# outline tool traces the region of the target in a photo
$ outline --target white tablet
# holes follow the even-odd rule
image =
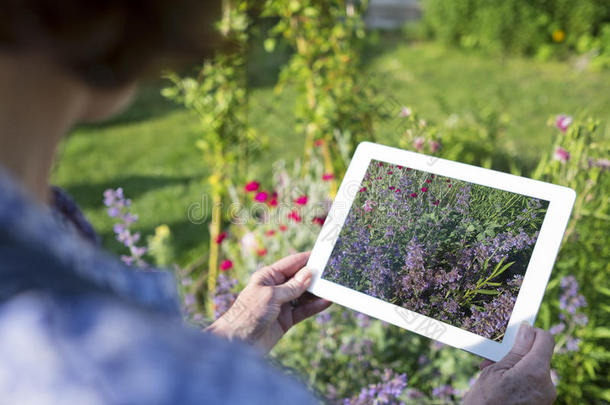
[[[308,263],[314,274],[310,292],[316,295],[411,331],[495,361],[501,359],[512,347],[519,325],[523,320],[533,325],[576,197],[572,189],[530,179],[376,144],[364,142],[358,146],[326,221],[316,242]]]

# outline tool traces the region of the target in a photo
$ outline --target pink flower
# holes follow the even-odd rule
[[[306,205],[308,200],[308,197],[305,195],[298,197],[295,201],[296,204],[299,205]]]
[[[268,230],[265,232],[265,236],[269,236],[269,237],[274,235],[275,234],[275,230],[271,229],[269,230]]]
[[[264,202],[266,201],[268,197],[268,193],[264,191],[258,193],[254,196],[254,200],[260,202]]]
[[[435,200],[433,203],[433,205],[438,206],[439,204],[439,200]]]
[[[557,128],[563,132],[567,132],[566,131],[573,121],[573,118],[570,116],[566,116],[568,115],[561,114],[556,117],[556,121],[555,123]]]
[[[384,166],[383,165],[382,161],[381,163],[380,161],[378,165],[380,166],[378,167],[380,167]]]
[[[394,190],[395,188],[395,186],[389,186],[389,190]]]
[[[288,218],[294,221],[295,222],[301,222],[302,219],[299,214],[295,209],[288,214]]]
[[[395,193],[400,193],[401,190],[400,189],[396,189]]]
[[[427,183],[431,183],[431,180],[430,179],[426,179],[425,183],[426,182]]]
[[[282,224],[279,226],[279,230],[282,232],[286,231],[289,228],[286,225]]]
[[[393,174],[393,171],[388,171],[387,174],[389,175]]]
[[[399,169],[403,169],[403,167],[399,165],[397,165],[398,170]]]
[[[421,191],[425,193],[426,191],[427,193],[428,189],[427,187],[423,187],[422,186]]]
[[[409,195],[414,198],[418,196],[418,194],[414,192]]]
[[[232,268],[233,267],[233,263],[232,261],[227,259],[228,260],[223,260],[220,264],[220,270],[222,271],[226,271]]]
[[[325,218],[323,217],[314,217],[312,221],[312,223],[322,226],[324,224],[325,220]]]
[[[422,151],[425,141],[426,140],[422,137],[418,137],[414,139],[413,143],[413,147],[418,151]]]
[[[404,106],[403,106],[400,111],[400,112],[399,116],[405,118],[406,118],[412,115],[412,111],[411,108]]]
[[[258,190],[261,184],[256,181],[251,181],[246,184],[245,187],[244,186],[246,192],[254,192]]]
[[[366,200],[363,206],[363,208],[366,212],[370,212],[374,209],[373,208],[374,203],[372,201],[368,200]]]
[[[565,149],[561,147],[557,147],[554,154],[554,158],[557,160],[561,161],[562,163],[566,163],[570,158],[570,153]]]
[[[270,200],[267,202],[269,206],[273,207],[277,207],[278,203],[277,196],[278,198],[278,193],[274,191],[275,192],[272,192]]]
[[[429,144],[431,152],[433,153],[437,152],[440,148],[440,146],[441,146],[439,142],[434,140],[430,140],[432,141],[429,141]]]
[[[366,187],[362,187],[359,191],[360,192],[364,192],[368,189]]]
[[[320,139],[318,139],[314,142],[314,146],[319,147],[320,147],[324,144],[324,140]]]
[[[256,252],[258,256],[262,257],[266,255],[267,253],[267,249],[265,248],[261,248],[256,251]]]
[[[322,175],[322,180],[325,181],[329,181],[333,179],[334,177],[335,176],[331,173],[326,173]]]
[[[215,241],[217,244],[221,244],[223,241],[228,236],[227,233],[228,232],[222,232],[218,234],[215,240]]]

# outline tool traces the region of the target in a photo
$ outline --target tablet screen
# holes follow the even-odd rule
[[[501,343],[548,206],[547,201],[376,160],[372,159],[323,273],[322,278],[496,341]]]

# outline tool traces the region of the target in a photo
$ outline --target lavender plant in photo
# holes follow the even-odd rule
[[[548,205],[546,201],[387,163],[373,160],[368,169],[339,236],[324,273],[323,278],[497,341],[501,341],[510,316]]]
[[[129,255],[121,255],[121,260],[128,265],[135,265],[139,267],[146,267],[147,263],[142,258],[147,252],[147,248],[139,246],[136,244],[140,239],[140,233],[136,232],[132,233],[130,227],[138,221],[138,216],[130,212],[131,200],[126,198],[122,188],[117,188],[116,190],[110,189],[105,190],[104,194],[104,203],[107,208],[108,215],[112,218],[118,219],[113,228],[117,240],[129,249]]]

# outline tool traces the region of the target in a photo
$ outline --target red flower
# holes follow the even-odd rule
[[[267,253],[267,249],[265,248],[261,248],[256,251],[257,255],[261,257],[265,256]]]
[[[282,233],[283,232],[287,230],[287,226],[283,224],[282,223],[279,227],[279,229]]]
[[[278,203],[278,198],[277,200],[278,194],[276,191],[272,192],[271,197],[268,202],[267,202],[269,206],[273,207],[277,207]]]
[[[451,188],[452,186],[452,184],[448,184],[448,187]]]
[[[232,261],[227,259],[228,260],[223,260],[220,264],[220,270],[222,271],[226,271],[232,268],[233,266],[233,265]]]
[[[379,162],[379,167],[382,167],[383,165],[383,163],[381,162]]]
[[[403,167],[399,165],[397,165],[398,170],[399,169],[403,169]]]
[[[393,174],[393,171],[388,171],[387,174],[389,175]]]
[[[439,200],[435,200],[433,203],[433,205],[438,206],[439,204]]]
[[[418,194],[414,192],[415,193],[411,193],[410,196],[414,198],[417,197]]]
[[[266,236],[273,236],[275,234],[275,230],[271,229],[272,230],[267,230],[265,233]]]
[[[301,222],[302,219],[299,214],[295,209],[288,214],[288,218],[293,220],[295,222]]]
[[[405,169],[408,171],[409,171],[413,170],[410,168]]]
[[[261,184],[256,181],[249,181],[244,187],[245,191],[248,192],[254,192],[258,190]]]
[[[431,180],[430,179],[426,179],[426,183],[431,183]]]
[[[368,189],[366,187],[362,187],[359,191],[362,192],[364,192]]]
[[[322,180],[325,181],[329,181],[333,179],[334,177],[335,176],[331,173],[326,173],[322,175]]]
[[[224,239],[226,239],[228,235],[227,234],[226,232],[220,232],[222,233],[218,234],[215,240],[216,243],[218,244],[222,243]]]
[[[435,175],[433,174],[431,174],[431,178],[435,178]]]
[[[421,191],[425,193],[426,191],[427,193],[428,189],[427,187],[423,187],[422,186]]]
[[[314,217],[312,221],[315,224],[322,226],[324,223],[326,218],[324,217]]]
[[[298,205],[303,205],[307,204],[308,198],[306,195],[304,195],[299,197],[295,200],[295,203]]]
[[[314,146],[319,147],[320,147],[324,144],[324,140],[322,139],[317,139],[316,141],[315,139]]]
[[[260,202],[264,202],[266,201],[268,197],[268,193],[264,191],[258,193],[254,196],[254,200]]]
[[[391,186],[390,185],[389,190],[394,190],[395,188],[395,186]]]
[[[446,182],[449,183],[452,181],[450,179],[446,179]]]
[[[401,190],[400,189],[396,189],[395,193],[399,193]]]

